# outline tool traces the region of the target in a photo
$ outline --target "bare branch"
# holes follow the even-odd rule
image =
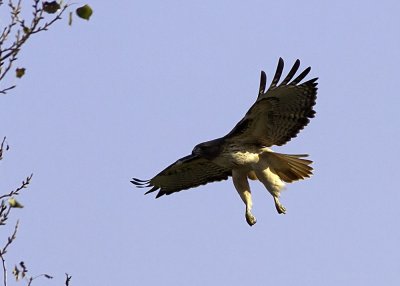
[[[4,151],[5,151],[9,150],[9,146],[6,142],[6,137],[4,137],[0,145],[0,160],[2,160]]]
[[[3,275],[3,285],[6,286],[7,286],[7,272],[6,263],[4,258],[2,254],[0,252],[0,257],[2,261]]]
[[[65,286],[69,286],[70,281],[72,277],[72,275],[71,277],[68,273],[64,273],[66,274],[66,277]]]
[[[17,85],[13,85],[11,86],[6,88],[2,90],[0,90],[0,94],[6,94],[7,92],[8,91],[15,88],[16,86]]]
[[[32,174],[26,178],[26,179],[22,181],[21,186],[7,194],[0,196],[0,199],[2,199],[10,197],[15,195],[19,195],[19,193],[22,189],[27,188],[27,187],[30,183],[31,180],[33,176],[33,174]]]
[[[13,29],[13,27],[17,24],[18,14],[20,13],[21,9],[20,4],[20,0],[19,2],[15,7],[12,2],[13,1],[10,1],[8,6],[10,7],[11,11],[11,21],[8,25],[8,26],[4,28],[2,33],[0,36],[0,47],[5,42]]]
[[[40,277],[44,277],[48,279],[53,279],[53,277],[47,274],[41,274],[39,275],[38,275],[34,277],[30,277],[28,280],[28,286],[30,286],[33,281],[34,280]]]
[[[8,238],[6,243],[2,250],[1,248],[0,251],[0,258],[2,262],[3,274],[3,285],[6,286],[7,286],[7,271],[6,264],[4,256],[5,253],[6,255],[7,249],[13,242],[15,240],[19,224],[19,221],[17,221],[13,232],[11,236],[9,237]]]

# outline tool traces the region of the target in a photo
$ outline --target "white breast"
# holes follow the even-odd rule
[[[226,146],[221,154],[215,161],[217,164],[225,166],[230,168],[234,168],[240,166],[244,167],[246,166],[250,167],[251,165],[259,162],[259,154],[265,152],[267,148],[262,148],[250,145],[241,145],[239,146],[231,144]]]

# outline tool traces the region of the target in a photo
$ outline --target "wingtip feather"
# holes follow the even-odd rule
[[[278,61],[278,63],[276,71],[270,86],[269,89],[276,87],[276,86],[279,81],[283,71],[284,66],[284,62],[282,58],[280,57]]]
[[[301,60],[297,59],[294,64],[285,78],[279,86],[283,86],[285,85],[291,80],[298,70],[300,66],[300,61]]]
[[[139,187],[143,187],[149,184],[150,182],[150,180],[143,180],[136,178],[132,178],[132,180],[130,182],[136,186]]]
[[[161,189],[157,194],[155,198],[157,199],[158,198],[166,194],[166,192],[162,191]]]
[[[288,84],[290,85],[295,85],[299,83],[301,81],[308,75],[311,70],[311,67],[307,67],[304,71],[300,73],[300,75],[295,78],[291,83]]]
[[[260,82],[259,90],[259,94],[263,94],[265,92],[266,84],[267,76],[266,78],[266,73],[263,71],[261,71]]]
[[[145,192],[145,195],[153,192],[158,190],[160,188],[157,186],[153,186],[149,191]]]

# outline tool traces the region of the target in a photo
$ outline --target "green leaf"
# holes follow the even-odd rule
[[[85,5],[81,7],[76,9],[76,13],[78,16],[79,17],[86,20],[90,20],[89,19],[93,13],[93,12],[92,8],[88,5]]]
[[[16,71],[16,77],[18,78],[22,78],[24,76],[26,69],[24,68],[17,68]]]
[[[9,198],[8,202],[11,208],[23,208],[23,205],[18,202],[14,197],[10,197],[12,198]]]
[[[60,8],[61,7],[59,3],[56,2],[58,1],[46,2],[48,1],[44,2],[43,3],[43,10],[48,13],[51,14],[53,14],[57,12]]]

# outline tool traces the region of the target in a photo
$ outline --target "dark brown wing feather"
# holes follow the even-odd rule
[[[269,89],[264,93],[266,82],[266,78],[265,73],[261,72],[260,91],[257,100],[249,110],[241,121],[224,138],[227,140],[236,140],[243,143],[260,144],[265,146],[282,145],[294,138],[309,122],[309,118],[314,117],[315,111],[312,109],[316,102],[317,86],[317,77],[300,84],[299,84],[307,75],[311,69],[309,66],[292,81],[300,65],[300,61],[297,60],[281,84],[278,85],[284,66],[283,60],[280,57],[277,69]]]
[[[196,155],[190,155],[180,159],[166,168],[150,180],[141,180],[134,177],[131,182],[138,187],[152,187],[146,194],[159,190],[156,198],[166,194],[167,195],[187,189],[192,188],[212,182],[226,180],[231,174],[231,170],[219,166],[211,162]]]

